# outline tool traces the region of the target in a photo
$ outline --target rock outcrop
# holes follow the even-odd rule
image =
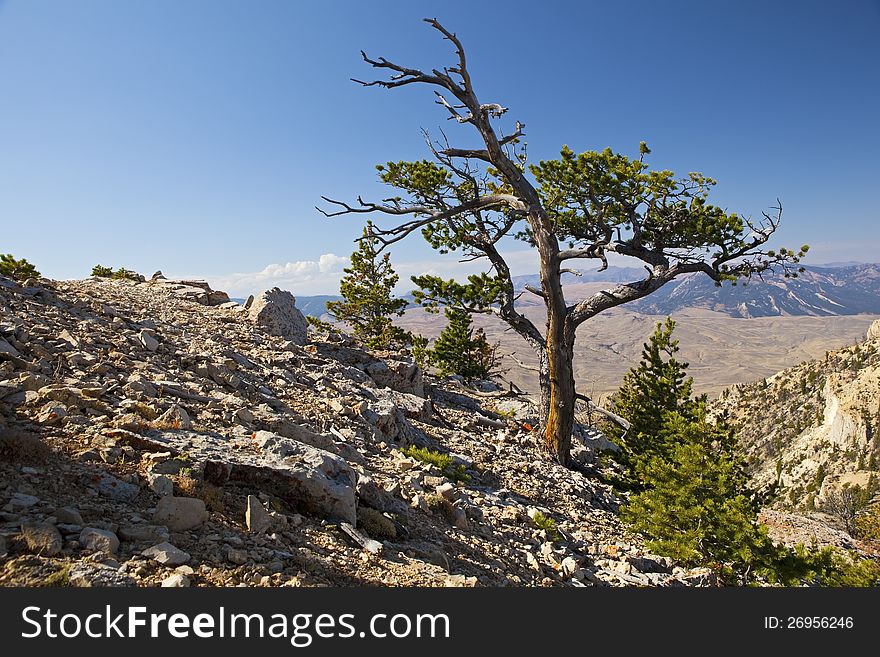
[[[264,292],[255,299],[248,309],[248,315],[255,324],[267,331],[271,335],[283,337],[299,345],[305,345],[307,338],[307,322],[301,312],[296,308],[295,299],[290,292],[284,291],[276,287]]]
[[[726,414],[733,422],[748,457],[754,482],[761,488],[775,487],[778,493],[776,506],[810,511],[821,507],[829,494],[847,484],[857,484],[864,487],[880,465],[880,322],[875,322],[868,332],[867,339],[847,348],[827,353],[823,359],[803,363],[759,382],[727,389],[713,406],[715,414]]]

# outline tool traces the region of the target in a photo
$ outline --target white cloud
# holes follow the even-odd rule
[[[209,282],[214,289],[224,290],[232,296],[245,296],[275,286],[290,290],[296,295],[325,293],[329,290],[337,289],[342,270],[349,262],[349,258],[331,253],[321,255],[317,260],[306,260],[283,263],[270,264],[260,271],[247,273],[237,273],[209,278]]]
[[[234,297],[245,297],[275,286],[291,291],[295,296],[329,294],[337,294],[343,268],[349,264],[350,258],[326,252],[315,260],[306,260],[267,265],[262,271],[247,273],[237,273],[209,278],[209,283],[216,289],[225,291]],[[457,257],[436,255],[428,260],[393,262],[393,266],[400,278],[396,291],[397,294],[406,294],[412,290],[411,276],[429,274],[464,281],[468,275],[490,270],[486,259],[462,263]],[[517,249],[502,252],[513,275],[532,274],[538,271],[537,252],[533,249]],[[598,269],[599,261],[578,261],[575,266],[587,269]],[[627,265],[626,258],[612,258],[612,264]]]

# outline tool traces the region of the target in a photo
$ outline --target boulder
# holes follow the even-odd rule
[[[257,447],[257,455],[251,458],[246,454],[224,457],[218,460],[208,459],[205,464],[204,474],[205,480],[221,486],[228,481],[239,482],[276,495],[298,510],[323,517],[342,519],[354,523],[356,519],[355,473],[345,460],[332,453],[264,431],[253,433],[252,448]]]
[[[34,553],[45,556],[55,556],[61,552],[63,545],[62,537],[58,529],[53,524],[42,522],[36,522],[32,523],[23,523],[21,527],[21,533],[29,550]]]
[[[425,396],[423,377],[422,371],[413,360],[377,360],[368,364],[364,370],[381,389],[386,387],[399,392],[421,397]]]
[[[53,513],[54,516],[59,523],[75,525],[83,525],[83,519],[78,509],[71,507],[63,507],[61,508],[57,508]]]
[[[388,399],[380,399],[374,402],[363,401],[355,407],[360,415],[373,429],[376,440],[392,442],[398,445],[405,446],[412,444],[420,446],[429,446],[430,441],[424,433],[412,425],[398,406]]]
[[[248,530],[253,533],[260,533],[264,532],[271,526],[272,522],[271,516],[267,513],[258,497],[254,495],[248,495],[247,499],[245,517]]]
[[[188,430],[192,428],[191,418],[185,409],[175,404],[170,407],[167,411],[158,417],[155,421],[156,425],[162,427]]]
[[[189,578],[185,575],[181,573],[173,573],[162,581],[161,587],[170,587],[174,588],[183,587],[189,587],[191,583]]]
[[[130,501],[139,494],[139,487],[133,484],[128,483],[108,474],[101,474],[97,480],[90,482],[97,490],[102,495],[112,500],[122,502]]]
[[[880,320],[875,320],[870,326],[867,335],[867,340],[880,340]]]
[[[377,484],[373,478],[367,475],[359,474],[356,489],[359,500],[368,506],[383,512],[396,513],[400,514],[405,513],[406,509],[405,503]]]
[[[200,526],[209,518],[204,501],[196,498],[166,496],[161,498],[156,507],[156,511],[153,517],[154,522],[167,526],[172,531],[185,531]]]
[[[92,552],[102,552],[109,555],[115,554],[119,547],[120,543],[119,539],[113,532],[106,530],[89,527],[85,527],[81,532],[79,537],[79,541],[83,548]]]
[[[99,563],[78,562],[72,566],[69,576],[69,582],[71,586],[80,587],[133,587],[138,585],[136,580],[111,566]]]
[[[155,336],[155,332],[148,329],[142,329],[139,334],[138,337],[142,345],[149,351],[154,352],[158,349],[159,343]]]
[[[308,326],[304,316],[296,306],[293,295],[276,287],[263,293],[253,302],[248,311],[248,316],[257,326],[261,327],[272,335],[283,337],[299,345],[304,345],[307,340]]]
[[[163,542],[144,550],[141,554],[159,563],[169,566],[178,566],[186,563],[191,559],[191,555],[168,542]]]
[[[393,403],[403,413],[405,417],[426,423],[431,420],[433,413],[433,408],[431,400],[416,395],[398,391],[388,388],[372,391],[377,398],[387,400]]]
[[[168,477],[166,475],[154,473],[148,473],[147,475],[148,485],[152,491],[161,497],[166,496],[173,495],[174,484],[172,480]]]
[[[139,542],[150,542],[154,543],[167,541],[169,534],[167,528],[163,526],[142,524],[131,524],[119,526],[118,534],[124,541]]]

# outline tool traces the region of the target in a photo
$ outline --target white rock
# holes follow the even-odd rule
[[[266,531],[272,524],[272,520],[260,501],[255,495],[248,495],[247,499],[246,516],[246,523],[249,531],[253,533],[261,533]]]
[[[152,331],[148,329],[142,329],[139,334],[138,337],[143,346],[149,351],[154,352],[158,349],[159,344],[154,336]]]
[[[161,584],[161,587],[190,587],[190,580],[186,575],[179,573],[173,573],[164,579]]]
[[[178,566],[186,563],[191,559],[191,555],[168,542],[164,542],[153,546],[143,551],[142,555],[150,558],[159,563],[170,566]]]
[[[569,556],[563,559],[561,563],[561,568],[564,576],[569,577],[573,576],[579,567],[578,562],[574,558]]]
[[[90,527],[86,527],[81,532],[79,538],[80,544],[86,549],[93,552],[102,552],[108,554],[115,554],[119,547],[120,542],[117,536],[111,531]]]
[[[149,473],[147,476],[150,489],[158,495],[161,496],[166,496],[173,495],[173,481],[168,477],[161,474]]]
[[[454,501],[456,497],[456,491],[455,486],[451,483],[447,482],[437,486],[435,490],[437,494],[450,501]]]
[[[171,531],[183,531],[194,528],[204,523],[209,518],[204,501],[196,498],[165,496],[158,503],[153,518],[154,522],[167,526]]]
[[[192,428],[191,418],[185,409],[175,404],[156,419],[156,424],[159,426],[176,428],[177,429],[188,430]]]
[[[265,329],[268,333],[285,338],[299,345],[304,345],[307,340],[308,326],[304,317],[295,304],[295,299],[291,293],[276,287],[262,293],[249,307],[248,316],[256,325]]]

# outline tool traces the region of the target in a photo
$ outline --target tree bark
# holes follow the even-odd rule
[[[541,280],[547,312],[547,327],[544,355],[540,362],[541,370],[540,380],[542,392],[542,426],[545,448],[561,465],[568,466],[572,430],[574,421],[576,394],[573,367],[574,330],[568,319],[568,311],[561,283],[558,241],[548,226],[545,216],[541,213],[529,217],[534,230],[541,263]]]
[[[571,439],[575,413],[576,393],[573,371],[573,338],[569,336],[563,319],[561,330],[557,331],[552,330],[548,331],[546,365],[547,375],[541,377],[542,389],[542,419],[545,448],[561,465],[567,466],[569,462]]]

